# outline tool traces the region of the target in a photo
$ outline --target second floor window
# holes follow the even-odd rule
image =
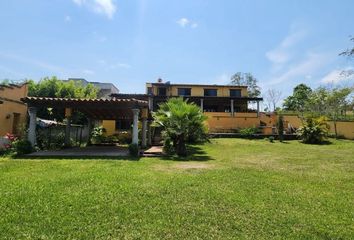
[[[191,88],[178,88],[178,96],[191,96]]]
[[[147,90],[147,94],[152,95],[153,94],[152,87],[148,87]]]
[[[158,96],[166,96],[166,89],[167,88],[162,87],[158,88]]]
[[[204,96],[217,96],[217,89],[204,89]]]
[[[239,89],[230,89],[230,96],[233,97],[241,97],[241,90]]]

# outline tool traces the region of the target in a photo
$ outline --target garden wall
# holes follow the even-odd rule
[[[343,137],[347,139],[354,139],[354,121],[338,121],[337,124],[337,129],[338,135]],[[286,125],[289,124],[294,128],[298,128],[302,125],[301,121],[299,117],[295,115],[284,115],[284,120]],[[328,123],[330,126],[330,133],[334,134],[335,130],[334,131],[334,126],[333,121],[328,121]]]

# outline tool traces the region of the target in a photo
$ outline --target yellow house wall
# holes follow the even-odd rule
[[[342,122],[337,122],[337,132],[339,136],[342,136],[347,139],[353,139],[354,141],[354,122],[349,122],[340,121]],[[334,124],[331,120],[331,122],[329,122],[330,128],[330,132],[333,133],[335,132]]]
[[[228,132],[241,128],[254,127],[258,127],[260,123],[260,121],[256,113],[236,113],[234,117],[230,116],[230,113],[225,113],[205,112],[207,113],[203,113],[209,118],[206,120],[206,124],[209,129],[209,132]]]
[[[337,129],[338,135],[342,136],[345,138],[350,139],[354,139],[354,122],[348,121],[341,121],[337,122]],[[302,124],[300,119],[298,116],[288,115],[290,116],[285,115],[283,119],[287,122],[285,123],[289,123],[295,128],[299,128]],[[334,125],[332,121],[327,122],[330,126],[330,133],[334,133],[335,132],[334,127]]]
[[[16,101],[21,101],[19,100],[27,95],[27,85],[23,85],[23,86],[19,88],[15,87],[13,89],[7,88],[0,89],[0,98],[2,98],[3,104],[0,104],[0,136],[4,136],[7,133],[13,133],[13,129],[14,113],[19,113],[20,115],[19,122],[18,126],[20,127],[26,124],[27,114],[27,106],[22,103],[4,100],[4,99],[10,99]]]
[[[115,134],[116,132],[115,126],[116,122],[115,120],[102,120],[102,127],[106,130],[106,134],[104,135],[109,136]]]
[[[191,88],[191,96],[204,96],[204,89],[217,89],[217,96],[220,97],[229,97],[230,95],[229,89],[237,89],[241,90],[241,96],[247,96],[247,90],[246,88],[234,87],[223,87],[217,86],[213,87],[209,86],[208,87],[200,86],[174,86],[172,85],[171,87],[170,96],[178,96],[178,88]]]

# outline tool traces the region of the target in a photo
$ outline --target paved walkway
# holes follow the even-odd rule
[[[83,157],[87,156],[92,157],[109,157],[128,156],[129,154],[128,148],[124,147],[116,146],[86,146],[88,147],[83,147],[79,148],[79,147],[63,149],[59,150],[51,151],[45,151],[35,152],[27,155],[30,156],[45,156],[66,157]]]

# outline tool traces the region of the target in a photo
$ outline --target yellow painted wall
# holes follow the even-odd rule
[[[253,127],[257,127],[260,125],[260,121],[256,113],[236,113],[234,117],[233,117],[229,114],[231,113],[208,112],[203,113],[209,118],[206,121],[206,125],[208,126],[209,130],[209,132],[231,132],[234,130],[242,128]]]
[[[27,106],[20,101],[21,98],[27,96],[28,88],[26,84],[22,86],[10,88],[4,87],[0,90],[0,100],[3,101],[3,104],[0,104],[0,136],[4,136],[7,133],[13,133],[14,113],[19,113],[20,115],[18,127],[20,127],[26,124],[27,114]],[[11,99],[7,101],[6,99]],[[10,100],[14,100],[15,101],[10,101]]]
[[[115,126],[116,122],[115,120],[102,120],[102,125],[105,130],[106,130],[106,134],[104,135],[109,136],[115,134],[116,132]]]
[[[348,139],[354,139],[354,122],[352,121],[339,121],[341,122],[337,122],[337,129],[338,135],[342,136]],[[301,121],[299,117],[294,115],[286,115],[285,114],[284,119],[286,122],[286,123],[290,123],[292,127],[297,128],[298,128],[302,125]],[[328,121],[328,123],[330,126],[330,133],[334,134],[335,130],[334,129],[334,125],[332,121]]]
[[[342,136],[347,139],[353,139],[354,141],[354,122],[344,121],[346,122],[342,121],[341,122],[337,122],[337,131],[339,136]],[[333,133],[335,132],[334,128],[334,124],[331,120],[331,122],[329,122],[330,128],[330,132]]]

